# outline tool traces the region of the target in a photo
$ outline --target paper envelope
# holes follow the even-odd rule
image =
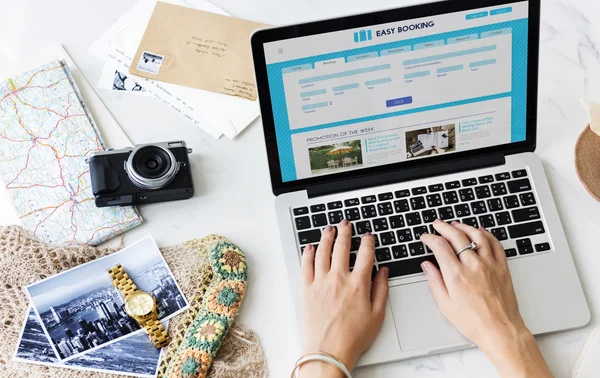
[[[256,100],[256,90],[249,38],[253,31],[268,26],[258,23],[161,2],[157,2],[130,69],[129,73],[156,80],[247,98],[252,100]]]

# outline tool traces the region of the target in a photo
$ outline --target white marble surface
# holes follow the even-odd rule
[[[160,245],[165,246],[214,232],[226,235],[247,252],[250,269],[250,286],[240,319],[258,333],[268,358],[270,377],[286,377],[298,354],[298,344],[274,213],[260,120],[233,141],[212,139],[152,98],[110,93],[103,90],[96,90],[131,139],[136,143],[177,139],[185,139],[194,150],[193,163],[198,195],[188,201],[152,205],[141,208],[146,224],[126,234],[125,241],[129,243],[151,233]],[[539,122],[538,153],[543,160],[592,311],[592,322],[585,329],[538,337],[541,348],[556,377],[570,377],[571,364],[591,329],[599,324],[597,314],[600,309],[600,254],[597,240],[600,233],[600,206],[585,191],[577,179],[573,166],[573,149],[577,136],[586,124],[586,114],[578,101],[583,95],[600,101],[600,23],[600,3],[595,0],[543,0],[540,66]],[[89,45],[133,4],[134,0],[77,1],[73,0],[34,1],[28,0],[0,0],[0,54],[10,59],[50,43],[62,43],[89,81],[94,85],[100,76],[102,63],[87,52]],[[416,2],[408,0],[295,0],[213,0],[232,15],[272,24],[281,24],[393,7]],[[355,373],[355,377],[494,377],[497,373],[480,350],[474,349],[404,362],[360,369]]]

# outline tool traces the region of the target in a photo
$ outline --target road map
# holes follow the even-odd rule
[[[96,208],[93,197],[88,166],[86,159],[92,152],[104,149],[99,133],[86,112],[68,68],[56,59],[40,67],[0,82],[0,180],[6,187],[24,227],[44,241],[61,245],[98,244],[141,224],[142,220],[133,207]]]

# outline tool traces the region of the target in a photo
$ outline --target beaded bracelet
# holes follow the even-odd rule
[[[342,362],[333,356],[329,354],[322,352],[309,352],[300,357],[297,361],[291,374],[290,378],[298,378],[297,373],[298,369],[304,364],[311,361],[318,361],[325,362],[338,368],[345,374],[346,378],[352,378],[352,377],[349,371]]]

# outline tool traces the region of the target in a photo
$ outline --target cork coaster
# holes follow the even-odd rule
[[[575,167],[580,180],[588,192],[598,201],[600,201],[600,136],[593,132],[588,125],[578,138],[575,148]]]

